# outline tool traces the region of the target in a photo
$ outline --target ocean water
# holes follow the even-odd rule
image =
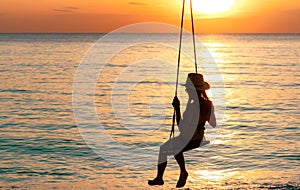
[[[171,101],[173,97],[176,76],[177,52],[174,48],[178,42],[178,35],[170,34],[114,34],[113,41],[97,40],[105,34],[0,34],[0,148],[0,188],[41,189],[161,189],[161,187],[148,187],[147,180],[155,176],[157,151],[161,143],[168,140],[172,113]],[[197,36],[202,42],[198,47],[199,55],[198,65],[200,70],[211,85],[209,95],[215,103],[219,126],[216,130],[207,125],[207,136],[211,141],[210,145],[185,153],[189,177],[185,188],[192,189],[300,189],[300,120],[299,108],[300,90],[300,34],[242,34],[206,35],[202,34]],[[166,172],[164,189],[174,189],[179,171],[175,160],[170,158]],[[185,81],[186,73],[193,72],[193,64],[188,55],[184,55],[181,67],[180,83]],[[95,62],[92,68],[78,70],[91,56]],[[183,88],[179,86],[179,96],[183,109],[187,98]],[[183,47],[187,52],[191,52],[190,41],[186,40]],[[153,39],[161,44],[150,43],[145,39]],[[101,62],[103,57],[109,57],[109,62]],[[82,81],[77,78],[81,74],[86,78]],[[133,45],[124,39],[132,38]],[[200,54],[208,50],[211,54]]]

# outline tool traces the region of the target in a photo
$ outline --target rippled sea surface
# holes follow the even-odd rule
[[[105,42],[100,48],[104,56],[110,53],[112,47],[117,47],[126,45],[123,39],[133,38],[137,45],[124,49],[110,59],[108,63],[99,63],[106,66],[94,85],[95,93],[82,98],[82,105],[87,98],[92,98],[94,110],[101,125],[100,130],[125,147],[117,146],[113,143],[96,144],[98,141],[107,142],[106,137],[95,133],[98,126],[91,122],[83,123],[89,126],[84,132],[75,113],[73,87],[77,69],[91,46],[104,35],[94,34],[0,34],[0,180],[0,188],[43,189],[55,188],[62,189],[152,189],[147,184],[147,180],[155,176],[156,155],[149,156],[149,150],[158,150],[160,144],[168,139],[172,114],[171,102],[174,94],[174,82],[176,78],[177,51],[160,44],[178,44],[178,35],[166,34],[118,34],[113,42]],[[299,112],[300,104],[300,35],[270,34],[258,35],[232,34],[230,35],[199,35],[198,37],[210,52],[216,64],[206,63],[207,59],[200,54],[199,66],[200,70],[211,85],[210,97],[215,102],[219,125],[217,130],[207,126],[207,134],[211,141],[210,145],[185,153],[185,157],[189,174],[186,188],[195,189],[300,189],[300,116]],[[180,171],[175,160],[170,158],[165,176],[165,184],[162,189],[174,189]],[[181,68],[184,73],[193,72],[193,63],[183,56],[183,63]],[[179,96],[182,102],[182,110],[187,98],[183,88],[179,86]],[[143,43],[149,36],[159,41],[160,45],[152,43]],[[160,62],[162,58],[175,65],[164,69],[164,62]],[[95,74],[100,75],[99,64],[94,67]],[[123,110],[118,105],[124,103],[128,106],[128,110]],[[118,164],[118,160],[128,160],[128,164]],[[215,75],[221,76],[222,81],[213,80]],[[184,82],[186,76],[180,75],[180,82]],[[151,65],[144,58],[154,59]],[[189,41],[182,47],[189,49]],[[213,89],[222,89],[214,94]],[[157,73],[150,77],[148,73]],[[130,151],[130,156],[123,153]],[[224,99],[217,98],[224,95]]]

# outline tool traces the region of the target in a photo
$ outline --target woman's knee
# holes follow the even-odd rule
[[[164,144],[160,146],[160,150],[158,151],[163,152],[164,152],[168,149],[166,145]]]
[[[168,154],[168,153],[170,150],[170,141],[166,141],[165,143],[160,146],[160,153],[163,154]]]

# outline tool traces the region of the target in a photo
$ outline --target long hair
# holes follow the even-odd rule
[[[197,90],[198,98],[202,98],[204,100],[209,100],[208,96],[207,95],[205,90]]]
[[[199,100],[201,102],[205,101],[209,101],[209,97],[207,95],[205,90],[196,90],[196,93],[192,93],[194,92],[189,90],[191,89],[188,89],[189,93],[187,94],[189,94],[189,98],[188,103],[191,103],[192,101]]]
[[[202,122],[203,126],[205,124],[205,121],[208,121],[210,116],[211,111],[211,107],[212,103],[207,95],[205,90],[196,90],[196,93],[189,93],[189,97],[188,104],[192,102],[192,101],[196,101],[198,98],[200,109],[200,116],[199,121]],[[195,97],[196,96],[198,97]],[[204,121],[204,124],[203,123]]]

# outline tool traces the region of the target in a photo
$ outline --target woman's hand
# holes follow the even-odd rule
[[[180,108],[180,102],[177,96],[175,96],[172,103],[173,107],[176,109]]]
[[[177,96],[175,96],[173,100],[172,104],[175,110],[176,114],[176,122],[179,127],[179,125],[181,119],[180,106],[180,102]]]

